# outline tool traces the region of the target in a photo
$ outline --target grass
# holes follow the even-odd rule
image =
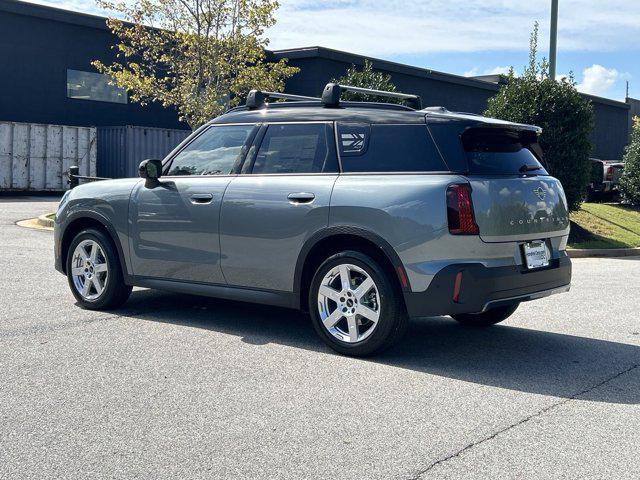
[[[640,210],[619,205],[598,203],[583,203],[580,210],[571,213],[571,233],[569,239],[569,246],[573,248],[593,249],[598,248],[627,248],[640,247]]]
[[[56,214],[54,213],[50,213],[52,214],[47,214],[46,217],[52,220],[55,220],[55,216]]]

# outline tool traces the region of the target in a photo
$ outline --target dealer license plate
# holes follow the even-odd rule
[[[526,264],[528,269],[533,269],[545,267],[549,265],[549,259],[547,247],[544,241],[534,241],[530,242],[526,242],[523,246],[524,253]]]

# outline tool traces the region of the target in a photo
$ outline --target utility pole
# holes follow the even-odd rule
[[[557,39],[558,8],[558,0],[552,0],[551,11],[550,38],[549,65],[549,75],[551,79],[555,80],[556,74],[556,61]]]
[[[628,99],[629,97],[629,82],[627,79],[626,84],[626,90],[625,99]]]

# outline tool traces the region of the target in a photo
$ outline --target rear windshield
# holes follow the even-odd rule
[[[533,152],[540,149],[536,142],[536,135],[532,132],[522,132],[498,129],[477,128],[468,130],[461,136],[468,163],[470,174],[509,175],[517,174],[536,175],[548,175],[540,159]]]
[[[338,135],[343,172],[425,172],[444,171],[448,170],[441,157],[433,141],[425,124],[360,124],[338,123]]]

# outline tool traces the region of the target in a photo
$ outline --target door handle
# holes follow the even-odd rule
[[[191,203],[196,204],[210,204],[213,198],[213,194],[209,193],[203,193],[201,194],[191,194],[190,199]]]
[[[315,195],[313,193],[305,192],[299,192],[295,193],[290,193],[287,197],[290,202],[295,203],[311,203],[315,199]]]

